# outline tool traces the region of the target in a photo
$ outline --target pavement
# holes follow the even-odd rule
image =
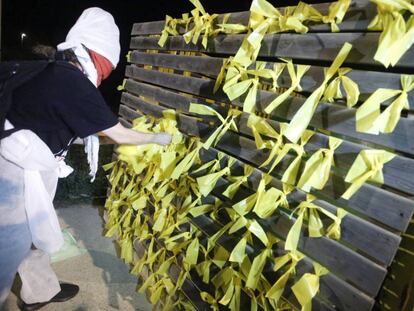
[[[80,285],[80,293],[74,298],[66,302],[50,304],[40,309],[44,311],[97,311],[128,310],[147,311],[152,310],[152,306],[147,301],[145,295],[136,292],[137,278],[129,274],[129,268],[117,255],[117,250],[114,242],[109,238],[103,236],[103,229],[102,208],[95,207],[90,205],[81,204],[57,209],[58,214],[62,229],[67,228],[77,241],[79,247],[85,248],[87,251],[81,255],[58,262],[52,265],[60,280]],[[16,296],[11,293],[3,308],[4,311],[15,311],[19,310],[16,304],[17,300]]]

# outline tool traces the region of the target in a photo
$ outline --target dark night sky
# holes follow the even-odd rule
[[[103,82],[101,89],[104,96],[112,108],[116,111],[119,100],[119,93],[114,89],[122,81],[125,68],[125,59],[130,39],[129,35],[134,22],[139,22],[159,20],[163,20],[167,14],[177,18],[183,13],[188,12],[194,7],[188,0],[67,0],[62,1],[52,0],[3,0],[2,33],[2,56],[4,60],[28,58],[27,50],[33,45],[38,43],[56,46],[60,42],[64,41],[66,34],[83,10],[89,7],[98,6],[108,11],[113,15],[121,33],[121,61],[118,67],[108,80]],[[249,10],[251,0],[200,0],[208,13],[224,13]],[[293,5],[296,1],[280,0],[276,2],[278,6]],[[23,43],[22,49],[20,33],[26,33],[27,37]],[[269,0],[275,5],[275,0]]]

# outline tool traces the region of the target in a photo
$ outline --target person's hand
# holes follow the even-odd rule
[[[170,144],[172,140],[172,136],[170,134],[166,133],[157,133],[159,134],[155,134],[155,137],[154,142],[161,145],[166,145]]]

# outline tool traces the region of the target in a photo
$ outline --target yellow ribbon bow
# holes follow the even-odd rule
[[[374,57],[374,59],[382,63],[386,68],[390,65],[395,66],[399,60],[412,45],[414,41],[414,16],[410,16],[406,23],[404,19],[404,14],[407,10],[412,14],[414,14],[414,5],[406,0],[373,0],[371,1],[377,4],[378,14],[368,26],[368,29],[373,30],[382,30],[379,40],[377,51]]]
[[[261,136],[262,135],[277,139],[282,139],[281,135],[270,125],[268,123],[265,118],[262,118],[253,114],[250,114],[247,122],[247,126],[251,129],[254,137],[257,149],[261,149],[266,148],[271,149],[272,145],[269,141],[264,141]]]
[[[356,111],[356,131],[373,134],[386,133],[391,133],[395,128],[400,118],[401,112],[404,109],[409,109],[408,97],[407,93],[414,89],[414,75],[401,75],[401,80],[402,90],[385,89],[381,88],[377,89]],[[381,113],[381,103],[396,96],[394,101]]]
[[[168,15],[166,15],[164,27],[161,33],[160,40],[159,38],[158,44],[161,48],[162,47],[164,46],[169,35],[176,36],[180,34],[177,30],[177,25],[180,23],[178,19],[175,19]]]
[[[286,238],[285,247],[286,250],[291,250],[296,251],[299,240],[303,222],[304,218],[308,220],[308,228],[309,236],[313,238],[323,236],[324,232],[324,226],[320,217],[318,213],[322,213],[335,222],[337,220],[337,216],[326,210],[312,203],[315,199],[315,197],[311,195],[307,195],[306,201],[301,202],[295,210],[294,212],[297,211],[297,217]]]
[[[350,186],[341,197],[345,199],[349,199],[366,181],[372,181],[381,185],[384,181],[384,179],[382,171],[383,165],[391,160],[395,157],[395,154],[382,150],[362,150],[358,155],[347,174],[345,178],[346,183],[347,182],[352,184]]]
[[[267,298],[272,299],[278,302],[282,295],[287,282],[290,276],[295,273],[295,268],[297,264],[300,260],[304,258],[304,255],[297,251],[291,251],[279,257],[275,258],[274,266],[273,271],[277,271],[289,264],[287,270],[278,279],[267,292],[266,295]]]
[[[265,245],[266,249],[262,250],[262,252],[255,257],[251,265],[247,278],[245,285],[249,289],[253,290],[257,289],[260,281],[262,277],[262,272],[267,260],[273,253],[272,248],[275,243],[280,241],[274,237],[270,237],[267,241]]]
[[[319,285],[320,277],[329,273],[329,272],[326,268],[315,262],[313,262],[315,274],[306,273],[301,277],[299,281],[292,286],[292,290],[302,307],[300,311],[312,311],[312,300],[315,295],[319,292]]]
[[[222,194],[229,198],[232,199],[238,190],[241,185],[247,183],[248,177],[253,173],[254,169],[254,167],[250,166],[246,164],[245,166],[244,164],[244,175],[240,176],[230,176],[226,178],[233,183],[226,188],[226,190]]]
[[[333,137],[329,137],[329,149],[324,148],[320,149],[313,154],[306,162],[304,170],[302,173],[297,186],[304,191],[309,192],[312,188],[320,190],[324,187],[329,178],[330,174],[330,170],[334,163],[334,151],[339,147],[343,140]]]
[[[288,143],[283,146],[278,153],[277,157],[274,161],[271,167],[268,172],[269,173],[273,171],[273,170],[281,161],[287,154],[290,151],[294,151],[296,154],[296,156],[285,171],[282,177],[281,181],[290,185],[295,185],[301,162],[302,158],[305,153],[304,147],[313,135],[315,133],[307,129],[303,134],[301,138],[300,144]],[[268,161],[266,161],[260,166],[265,166]]]
[[[257,199],[255,204],[253,208],[253,212],[257,214],[260,218],[265,219],[271,216],[279,206],[286,208],[290,207],[287,200],[287,195],[294,189],[289,185],[283,183],[283,191],[272,187],[267,190],[263,188],[262,183],[257,190]]]
[[[210,136],[203,144],[203,148],[208,150],[211,146],[215,146],[225,133],[230,129],[237,132],[238,130],[236,125],[235,120],[242,112],[235,109],[229,109],[227,117],[224,119],[220,114],[210,107],[204,105],[191,103],[189,111],[201,115],[209,115],[216,116],[220,120],[222,124],[218,127],[216,129]]]
[[[230,173],[230,167],[226,167],[224,168],[218,172],[213,173],[203,176],[197,178],[197,185],[198,183],[200,193],[205,197],[209,195],[209,194],[214,188],[218,180],[225,175],[229,175]]]
[[[328,83],[342,65],[349,53],[352,47],[352,45],[348,43],[345,43],[338,54],[330,67],[326,71],[324,80],[318,88],[308,97],[304,103],[296,113],[290,122],[284,134],[287,139],[294,143],[298,141],[309,124],[313,116],[315,110],[326,89]]]
[[[195,7],[191,12],[193,24],[194,24],[192,29],[183,35],[184,39],[187,44],[191,42],[196,45],[200,37],[203,33],[202,42],[202,46],[207,49],[208,37],[214,35],[218,32],[214,28],[214,23],[218,15],[216,14],[211,15],[206,12],[201,4],[198,0],[189,0]]]
[[[231,61],[229,66],[234,66],[230,69],[232,70],[228,69],[226,77],[226,81],[223,86],[223,90],[231,101],[241,96],[247,92],[246,98],[245,98],[243,106],[243,111],[251,113],[255,112],[255,106],[258,88],[259,86],[259,78],[273,79],[275,72],[271,69],[265,69],[266,63],[264,62],[256,62],[256,68],[253,70],[247,70]],[[238,73],[234,71],[237,69]]]
[[[322,20],[325,23],[330,23],[331,25],[331,31],[334,32],[339,32],[340,30],[337,24],[342,22],[343,19],[351,3],[351,0],[339,0],[337,1],[332,3],[329,8],[329,12],[328,15],[323,17]]]
[[[291,95],[293,91],[301,91],[300,82],[305,73],[309,70],[310,66],[308,65],[296,65],[297,71],[295,72],[294,66],[292,60],[288,59],[280,59],[286,62],[286,66],[291,80],[291,86],[284,92],[277,97],[266,107],[264,111],[269,114],[287,99]]]
[[[330,82],[326,88],[323,96],[323,100],[327,100],[329,102],[334,102],[335,99],[342,99],[343,97],[341,89],[341,83],[346,93],[347,107],[350,108],[354,106],[358,102],[359,94],[360,94],[358,85],[348,77],[344,75],[348,73],[352,70],[349,68],[338,68],[338,76]]]

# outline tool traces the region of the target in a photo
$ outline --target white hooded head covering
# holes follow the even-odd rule
[[[93,63],[87,50],[88,49],[100,54],[109,60],[115,69],[119,61],[120,53],[119,30],[111,14],[97,7],[93,7],[85,10],[78,19],[74,26],[70,30],[66,37],[66,41],[58,45],[57,48],[60,51],[69,49],[73,50],[87,77],[97,87],[97,71]],[[96,135],[92,135],[84,139],[85,151],[88,155],[88,160],[90,167],[90,175],[93,182],[98,168],[99,140]]]
[[[92,50],[107,58],[112,64],[115,69],[119,61],[120,53],[119,30],[112,15],[104,10],[96,7],[85,9],[74,25],[70,30],[66,37],[66,41],[58,45],[57,47],[59,51],[69,49],[73,49],[85,72],[92,83],[96,84],[97,73],[92,61],[89,56],[85,48]]]

